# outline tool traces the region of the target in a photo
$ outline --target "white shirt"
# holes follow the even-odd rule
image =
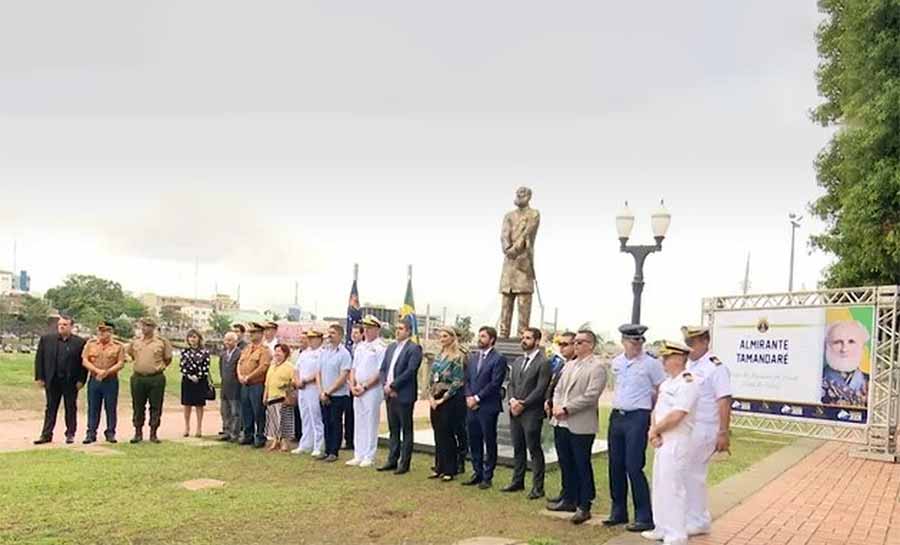
[[[719,417],[718,400],[732,395],[732,390],[729,370],[720,360],[709,352],[696,361],[688,360],[687,370],[699,380],[699,397],[696,412],[696,420],[698,425],[719,426]]]
[[[274,354],[274,351],[277,344],[280,344],[277,338],[278,337],[274,338],[270,341],[264,343],[268,348],[271,353]]]
[[[659,387],[659,397],[654,410],[653,419],[655,424],[661,422],[666,416],[675,411],[682,411],[688,414],[678,425],[662,434],[664,443],[668,440],[675,439],[690,440],[691,432],[694,425],[698,403],[700,381],[690,372],[685,371],[674,377],[668,377]]]
[[[405,347],[408,341],[408,339],[398,342],[393,354],[392,360],[389,367],[386,381],[388,385],[392,384],[394,380],[394,373],[397,362],[401,353]]]
[[[295,374],[299,380],[308,381],[315,378],[318,374],[320,370],[319,357],[321,353],[319,349],[307,348],[298,354],[295,366]]]
[[[361,384],[369,381],[380,373],[380,369],[386,349],[384,342],[380,339],[376,339],[372,342],[362,341],[356,351],[352,366],[356,383]]]

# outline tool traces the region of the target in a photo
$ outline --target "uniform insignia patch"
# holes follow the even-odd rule
[[[688,372],[686,372],[682,375],[685,381],[685,382],[690,383],[694,381],[693,376]]]
[[[721,360],[716,356],[711,356],[709,360],[717,366],[722,364]]]

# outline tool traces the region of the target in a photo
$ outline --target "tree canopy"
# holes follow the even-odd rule
[[[68,276],[62,285],[48,290],[44,298],[62,314],[71,316],[80,323],[93,327],[99,320],[113,320],[123,315],[132,318],[141,318],[147,311],[143,304],[134,297],[125,293],[119,283],[90,275],[75,275]]]
[[[839,287],[900,283],[900,3],[896,0],[819,0],[819,7],[826,17],[819,28],[816,36],[821,62],[816,73],[819,91],[825,100],[812,113],[813,119],[823,126],[836,126],[836,131],[815,162],[818,183],[826,193],[811,204],[811,211],[826,223],[826,231],[811,238],[812,246],[834,255],[836,259],[824,274],[826,287]]]

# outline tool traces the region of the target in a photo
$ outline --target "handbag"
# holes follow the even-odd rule
[[[443,398],[449,390],[449,385],[445,383],[439,383],[434,383],[432,387],[432,397],[437,400],[439,400]]]
[[[217,396],[216,395],[216,390],[214,386],[211,382],[207,382],[207,390],[205,395],[205,399],[209,401],[215,401]]]
[[[297,406],[298,399],[297,390],[296,388],[290,387],[286,393],[284,401],[284,405],[289,407],[293,407]]]

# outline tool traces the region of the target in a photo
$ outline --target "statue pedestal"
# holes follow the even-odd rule
[[[499,415],[498,424],[498,464],[509,467],[514,467],[514,451],[511,439],[507,389],[505,383],[502,391],[503,397],[503,412]],[[558,463],[557,455],[554,444],[553,430],[546,418],[543,425],[542,442],[545,458],[545,462],[548,469],[556,467]],[[414,434],[414,448],[416,452],[433,454],[435,441],[432,430],[428,428],[416,430]],[[499,339],[495,349],[506,356],[510,366],[522,353],[519,339]],[[596,455],[607,451],[607,443],[605,439],[598,438],[592,448],[592,454]],[[388,446],[389,434],[379,436],[379,442],[381,446]]]

